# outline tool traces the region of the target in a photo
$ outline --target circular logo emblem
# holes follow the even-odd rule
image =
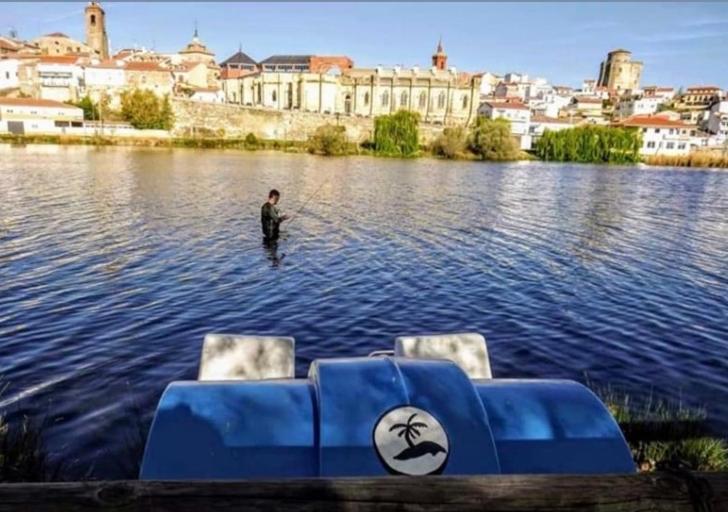
[[[390,473],[409,475],[421,475],[438,474],[443,470],[449,454],[449,442],[446,432],[437,420],[427,412],[419,408],[408,406],[402,406],[389,411],[381,417],[374,428],[373,437],[374,445],[380,459]]]

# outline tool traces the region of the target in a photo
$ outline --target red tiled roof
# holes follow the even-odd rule
[[[542,123],[563,124],[573,124],[566,119],[556,118],[540,115],[535,115],[531,116],[531,123]]]
[[[148,71],[169,72],[170,70],[161,66],[161,65],[155,62],[126,62],[124,68],[129,71]]]
[[[74,55],[63,55],[61,56],[42,56],[38,57],[40,62],[46,64],[74,64],[78,61],[79,57]]]
[[[80,110],[78,107],[51,100],[28,98],[14,98],[0,97],[0,105],[34,106],[74,109]]]
[[[528,107],[521,103],[515,102],[484,102],[492,108],[504,109],[523,110],[529,110]]]
[[[661,127],[670,128],[693,128],[695,127],[681,121],[674,121],[665,116],[655,115],[638,115],[636,116],[632,116],[620,122],[621,125],[631,127],[654,127],[663,128]]]
[[[719,87],[715,86],[689,86],[691,87],[687,87],[687,91],[698,90],[712,90],[719,91],[720,89]]]

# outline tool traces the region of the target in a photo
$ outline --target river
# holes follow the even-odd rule
[[[154,149],[0,145],[0,374],[8,386],[0,398],[0,410],[16,419],[23,414],[44,421],[48,446],[72,477],[128,477],[136,425],[147,423],[167,382],[195,378],[204,333],[275,333],[297,338],[297,373],[303,376],[313,358],[366,355],[373,350],[390,348],[396,334],[475,331],[487,337],[495,377],[571,378],[706,406],[716,429],[728,431],[728,172],[532,163],[507,164],[379,159],[369,157],[325,158],[294,154]],[[312,198],[286,231],[275,253],[261,246],[259,209],[273,186],[282,192],[281,210],[293,213]]]

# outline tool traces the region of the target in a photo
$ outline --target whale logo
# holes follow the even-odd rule
[[[383,415],[378,421],[374,429],[373,435],[374,445],[380,459],[387,470],[392,474],[419,475],[438,474],[442,472],[447,461],[449,453],[449,443],[447,435],[440,423],[428,412],[412,406],[403,406],[391,410]]]

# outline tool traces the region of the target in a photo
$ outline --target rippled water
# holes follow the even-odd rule
[[[313,358],[365,354],[390,347],[396,334],[478,330],[488,339],[494,374],[499,377],[562,377],[608,383],[706,405],[719,430],[728,428],[728,173],[521,163],[506,165],[359,158],[329,159],[297,155],[175,150],[35,146],[24,148],[0,146],[0,372],[8,384],[0,405],[16,417],[24,414],[47,419],[48,441],[55,453],[71,462],[69,471],[101,477],[123,476],[125,455],[136,422],[149,420],[163,387],[172,380],[195,378],[202,337],[206,332],[277,333],[296,337],[299,375]],[[315,194],[273,255],[260,244],[259,208],[272,186],[283,191],[282,208],[292,213]]]

